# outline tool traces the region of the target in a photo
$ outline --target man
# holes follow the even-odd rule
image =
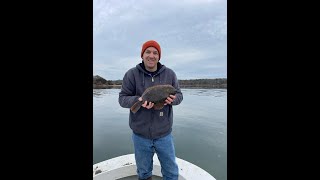
[[[175,158],[175,152],[173,138],[171,134],[173,121],[173,110],[172,106],[180,104],[183,98],[175,72],[159,62],[161,55],[161,49],[159,44],[153,40],[143,43],[141,54],[142,62],[129,70],[125,73],[120,93],[119,94],[119,105],[125,108],[130,108],[136,101],[142,101],[141,95],[142,95],[146,88],[156,85],[163,84],[168,84],[173,86],[178,92],[174,95],[170,95],[165,101],[165,106],[159,110],[153,109],[154,103],[145,101],[140,109],[135,114],[130,111],[129,118],[129,126],[133,131],[132,138],[134,146],[136,164],[137,166],[137,172],[139,179],[152,179],[153,161],[153,156],[156,152],[161,165],[161,170],[164,180],[178,180],[178,167]]]

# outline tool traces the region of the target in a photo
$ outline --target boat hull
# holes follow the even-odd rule
[[[123,178],[136,175],[136,169],[137,169],[135,161],[134,154],[125,155],[110,159],[93,165],[93,180],[114,180]],[[179,168],[179,180],[191,180],[195,179],[210,180],[215,180],[215,178],[207,172],[199,167],[191,163],[179,158],[175,158]],[[160,163],[156,154],[155,154],[153,158],[153,169],[152,174],[156,176],[162,177]]]

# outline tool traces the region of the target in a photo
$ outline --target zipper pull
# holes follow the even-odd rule
[[[152,75],[152,82],[154,82],[154,79]]]

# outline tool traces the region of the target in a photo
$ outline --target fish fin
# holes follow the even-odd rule
[[[143,103],[142,101],[138,101],[129,109],[134,113],[136,113],[140,108]]]
[[[155,103],[157,104],[153,104],[155,105],[153,106],[155,110],[159,110],[163,108],[164,107],[164,103]]]

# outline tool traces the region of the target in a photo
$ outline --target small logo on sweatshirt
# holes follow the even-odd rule
[[[160,112],[160,116],[163,116],[163,112]]]

